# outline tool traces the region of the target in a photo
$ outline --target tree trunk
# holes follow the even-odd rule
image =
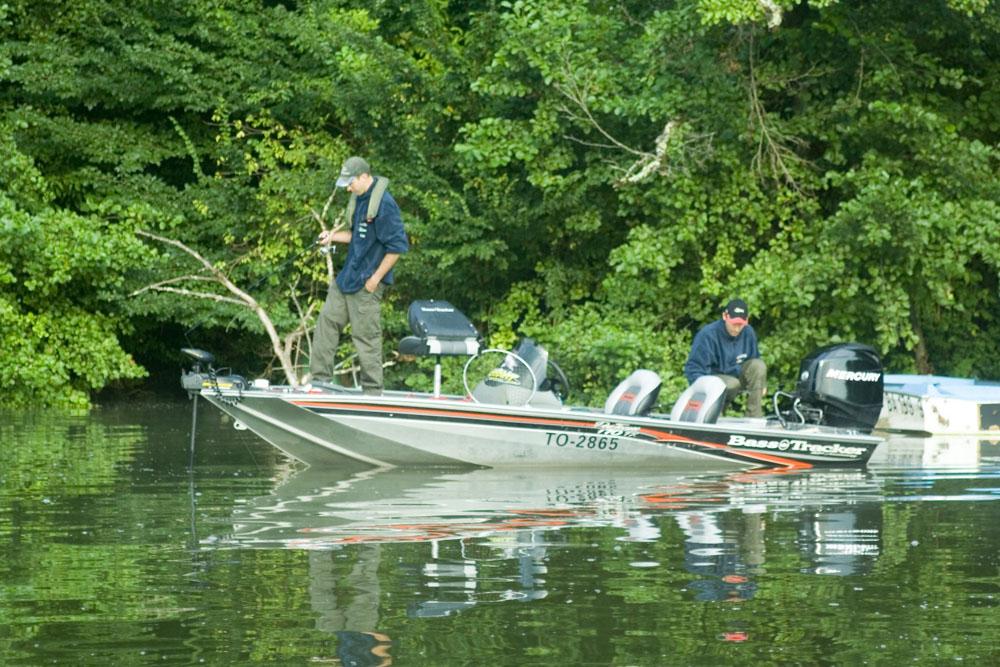
[[[929,361],[926,343],[919,318],[916,313],[911,310],[911,315],[910,319],[913,330],[917,338],[917,342],[914,348],[914,356],[918,373],[923,374],[932,374],[933,368]]]

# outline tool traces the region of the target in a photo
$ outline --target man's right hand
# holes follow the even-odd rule
[[[344,225],[343,223],[333,228],[322,232],[317,239],[317,242],[321,245],[327,245],[337,239],[335,237],[339,231],[343,229]],[[349,242],[349,236],[344,240]]]

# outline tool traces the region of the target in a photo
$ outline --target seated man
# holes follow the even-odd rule
[[[705,374],[719,376],[726,384],[726,406],[738,394],[744,391],[748,392],[746,411],[747,417],[763,417],[762,400],[766,392],[766,366],[760,357],[756,334],[748,322],[748,308],[746,302],[740,299],[732,299],[725,307],[721,319],[708,324],[698,331],[694,338],[689,356],[684,366],[684,374],[690,384]]]

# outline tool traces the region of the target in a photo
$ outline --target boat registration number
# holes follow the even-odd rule
[[[887,412],[891,414],[897,414],[922,418],[924,417],[922,404],[919,397],[898,394],[891,392],[884,393],[884,404]]]
[[[616,450],[619,445],[619,438],[595,434],[571,433],[556,433],[550,432],[546,434],[547,438],[546,445],[553,445],[559,447],[568,447],[572,448],[605,450],[610,451]]]

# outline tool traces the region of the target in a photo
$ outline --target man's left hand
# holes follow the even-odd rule
[[[376,290],[380,281],[380,280],[373,276],[366,281],[365,285],[365,289],[370,293],[374,293]]]

